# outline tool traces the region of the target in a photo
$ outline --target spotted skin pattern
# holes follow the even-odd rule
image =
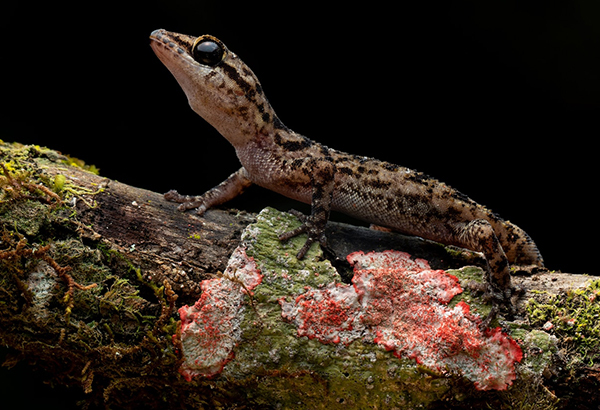
[[[445,184],[420,172],[371,158],[349,154],[329,148],[291,130],[280,121],[269,103],[257,78],[248,66],[219,40],[211,35],[196,37],[156,29],[151,35],[151,46],[158,57],[172,73],[184,91],[192,109],[219,131],[234,147],[242,167],[223,182],[200,196],[183,196],[174,191],[165,194],[166,199],[180,203],[180,210],[196,209],[200,214],[239,195],[250,185],[255,184],[312,206],[311,215],[301,217],[303,223],[299,228],[281,235],[279,239],[284,240],[305,233],[308,239],[297,255],[301,259],[314,241],[325,245],[324,229],[332,209],[356,218],[406,234],[418,236],[445,244],[454,245],[483,253],[488,263],[488,289],[497,307],[502,304],[510,307],[510,299],[513,294],[509,269],[511,264],[543,266],[543,260],[535,244],[523,230]]]

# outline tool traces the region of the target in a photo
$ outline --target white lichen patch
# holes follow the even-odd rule
[[[233,350],[240,340],[241,330],[240,325],[243,318],[245,307],[243,303],[246,294],[260,284],[262,277],[253,260],[247,257],[244,248],[238,247],[232,256],[222,278],[206,280],[201,283],[202,294],[199,300],[192,306],[185,306],[179,309],[182,324],[181,331],[181,342],[184,361],[180,368],[180,373],[188,380],[199,375],[209,377],[221,372],[226,363],[234,357]]]
[[[53,269],[44,261],[40,261],[34,270],[30,274],[27,280],[27,287],[31,292],[33,297],[32,310],[38,319],[43,319],[47,317],[48,311],[45,309],[52,297],[52,290],[57,282],[57,278]]]

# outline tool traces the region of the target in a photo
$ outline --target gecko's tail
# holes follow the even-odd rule
[[[507,234],[501,240],[501,244],[506,254],[507,258],[511,264],[520,265],[535,265],[540,267],[544,267],[543,258],[535,243],[525,231],[508,221],[502,221],[503,227]]]

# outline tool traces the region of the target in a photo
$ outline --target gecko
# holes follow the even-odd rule
[[[511,299],[515,296],[515,287],[511,284],[510,265],[532,265],[543,268],[543,259],[536,245],[526,232],[453,188],[421,172],[375,159],[346,153],[325,146],[293,131],[282,123],[266,98],[262,85],[251,69],[219,39],[208,34],[196,37],[160,29],[152,32],[150,38],[153,51],[175,78],[185,93],[191,108],[232,144],[242,166],[220,184],[199,196],[182,195],[173,190],[164,195],[166,199],[180,204],[178,208],[183,211],[194,209],[201,215],[210,208],[224,203],[240,194],[251,185],[255,184],[312,206],[310,214],[304,215],[294,211],[301,221],[299,228],[281,234],[279,238],[282,242],[304,233],[308,237],[296,256],[301,260],[314,242],[326,245],[325,228],[332,210],[391,230],[482,253],[486,261],[486,294],[492,299],[492,311],[484,322],[488,324],[502,306],[514,313]]]

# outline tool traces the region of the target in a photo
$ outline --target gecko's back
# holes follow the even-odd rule
[[[543,266],[543,260],[538,249],[533,241],[525,231],[494,213],[453,188],[420,172],[375,159],[355,156],[333,150],[329,151],[336,164],[336,187],[333,194],[332,209],[378,225],[384,226],[403,233],[414,235],[440,242],[461,246],[461,241],[456,239],[457,231],[463,226],[474,220],[482,219],[490,222],[510,264]]]

